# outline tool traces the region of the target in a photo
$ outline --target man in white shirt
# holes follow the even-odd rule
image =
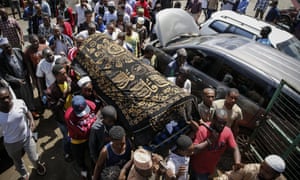
[[[243,116],[241,108],[236,104],[237,101],[240,95],[238,90],[234,88],[230,88],[227,92],[225,98],[226,99],[221,99],[214,101],[215,110],[216,109],[223,109],[227,112],[228,116],[226,126],[232,129],[232,131],[235,137],[238,135],[239,128],[238,124],[240,124],[237,122],[243,120]]]
[[[107,25],[112,22],[114,21],[115,23],[117,20],[117,13],[115,5],[115,2],[113,1],[109,1],[108,4],[108,11],[105,12],[103,18],[104,23]]]
[[[57,55],[54,55],[52,50],[49,48],[45,48],[42,52],[43,57],[44,57],[39,63],[37,67],[36,75],[38,80],[38,87],[39,93],[42,93],[44,89],[48,88],[49,86],[55,82],[55,78],[52,72],[52,69],[55,64],[55,61],[62,56]]]
[[[0,124],[4,138],[4,145],[8,154],[12,159],[17,170],[23,179],[29,179],[29,175],[24,164],[22,160],[22,150],[24,149],[28,156],[38,175],[46,175],[46,169],[44,165],[38,161],[38,155],[36,149],[36,144],[33,139],[31,129],[35,128],[34,127],[34,121],[32,115],[28,109],[24,101],[20,99],[14,99],[13,100],[8,88],[2,87],[0,89]]]
[[[192,141],[191,138],[185,135],[181,135],[176,141],[176,148],[174,152],[171,152],[168,158],[167,163],[167,169],[166,178],[167,180],[172,179],[183,180],[187,180],[189,179],[188,174],[188,172],[190,157],[193,153],[194,149],[194,146]]]
[[[89,5],[87,0],[80,0],[80,3],[75,5],[75,11],[77,19],[77,27],[81,26],[79,25],[83,23],[84,23],[86,19],[85,18],[85,10],[87,10],[87,9],[92,11],[92,9],[90,5]]]

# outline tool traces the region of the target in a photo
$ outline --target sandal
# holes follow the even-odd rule
[[[36,169],[36,173],[41,176],[44,176],[45,175],[47,171],[46,172],[46,168],[44,164],[44,163],[39,162],[37,163],[38,167]]]

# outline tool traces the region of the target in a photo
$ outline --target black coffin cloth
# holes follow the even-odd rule
[[[135,57],[127,50],[108,39],[106,35],[96,34],[88,38],[81,47],[77,55],[76,60],[91,78],[97,92],[108,104],[112,104],[117,108],[119,117],[123,126],[128,130],[132,132],[141,130],[150,127],[155,131],[162,129],[171,119],[180,119],[189,120],[189,107],[194,101],[194,97],[185,93],[179,88],[168,81],[157,71],[151,66],[145,64]]]

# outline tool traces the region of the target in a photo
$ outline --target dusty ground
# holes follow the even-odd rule
[[[32,167],[26,155],[24,157],[27,169],[31,171],[30,180],[51,180],[70,179],[75,180],[80,179],[74,172],[74,162],[70,163],[65,162],[63,157],[62,144],[61,140],[62,136],[59,130],[56,125],[55,119],[49,119],[51,112],[49,111],[45,111],[43,119],[36,121],[38,125],[36,130],[38,134],[39,139],[37,143],[37,147],[38,151],[41,156],[41,161],[46,163],[47,170],[47,174],[43,177],[39,176],[33,171],[32,171]],[[11,161],[7,156],[6,152],[3,149],[0,153],[0,179],[7,180],[15,180],[19,178],[19,174],[15,171]]]

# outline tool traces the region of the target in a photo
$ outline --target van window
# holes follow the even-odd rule
[[[270,97],[268,96],[266,90],[269,88],[264,88],[266,85],[266,83],[261,82],[261,80],[250,74],[251,73],[246,72],[242,69],[237,67],[233,67],[229,65],[224,63],[221,67],[220,71],[217,74],[216,79],[221,82],[222,82],[227,86],[233,88],[237,88],[242,95],[250,99],[254,102],[261,106],[266,106],[268,101]]]
[[[222,63],[222,60],[217,59],[219,58],[214,57],[211,55],[206,55],[199,51],[195,49],[189,49],[187,50],[188,54],[188,63],[197,69],[204,73],[209,75],[210,76],[215,78],[215,76],[219,70]]]
[[[210,24],[210,28],[214,29],[216,32],[220,33],[224,33],[229,26],[230,25],[222,21],[218,21],[218,20]]]
[[[230,28],[227,29],[226,32],[235,34],[240,35],[246,37],[250,39],[255,39],[256,36],[253,34],[245,30],[235,26],[231,25]]]
[[[294,58],[299,60],[300,58],[300,41],[294,37],[286,41],[282,42],[278,44],[277,43],[277,48],[281,51],[289,55],[290,56],[294,57]]]

